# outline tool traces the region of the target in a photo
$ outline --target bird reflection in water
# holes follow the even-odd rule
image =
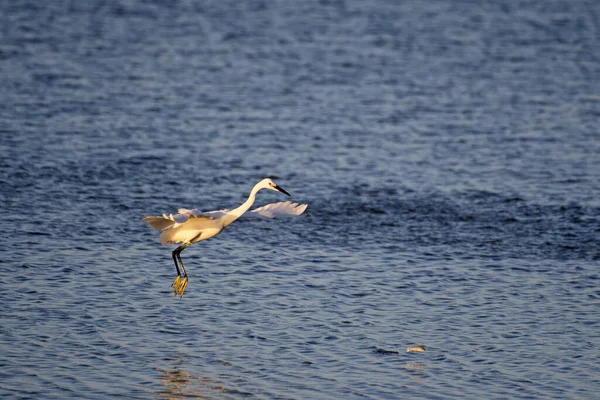
[[[405,367],[407,370],[418,371],[425,371],[426,367],[427,366],[423,363],[415,362],[410,362],[405,365]]]
[[[155,368],[162,373],[160,380],[164,388],[157,393],[157,398],[172,400],[195,398],[196,399],[214,399],[220,393],[227,392],[227,389],[214,380],[210,378],[192,374],[180,368],[183,360],[178,360],[178,365],[171,369],[167,369]]]
[[[410,372],[410,376],[414,381],[419,382],[428,375],[427,373],[426,366],[424,363],[418,362],[410,362],[405,364],[405,369]]]

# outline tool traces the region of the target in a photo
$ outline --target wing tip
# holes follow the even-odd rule
[[[302,204],[293,202],[288,200],[288,201],[281,202],[268,204],[250,211],[252,214],[261,216],[267,218],[274,218],[282,216],[298,216],[302,214],[307,208],[309,204]]]
[[[296,209],[298,212],[297,216],[298,215],[301,215],[307,209],[308,205],[309,204],[299,204],[296,208]]]
[[[142,219],[142,220],[146,222],[153,228],[159,230],[163,230],[173,226],[176,222],[172,220],[163,216],[147,216]]]

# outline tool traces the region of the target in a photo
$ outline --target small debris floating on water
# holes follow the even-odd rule
[[[394,350],[389,350],[380,348],[376,348],[375,351],[376,353],[383,354],[398,354],[399,352],[400,351]]]
[[[417,346],[412,346],[408,347],[406,351],[409,352],[424,352],[426,351],[425,346],[419,345],[415,345]]]

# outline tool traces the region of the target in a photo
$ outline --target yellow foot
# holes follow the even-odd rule
[[[187,276],[182,279],[179,285],[178,295],[179,293],[180,297],[181,299],[187,287],[188,283],[188,278]]]
[[[175,280],[172,285],[174,289],[174,294],[177,295],[179,290],[179,288],[181,284],[181,277],[179,274],[178,276]]]

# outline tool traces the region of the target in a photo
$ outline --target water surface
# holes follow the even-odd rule
[[[444,1],[222,2],[3,2],[0,8],[0,208],[4,217],[0,242],[0,396],[10,398],[248,398],[265,399],[595,398],[600,387],[599,347],[600,265],[600,98],[599,7],[593,2],[500,2],[494,5]],[[191,282],[183,299],[173,296],[170,285],[175,277],[170,251],[140,218],[185,207],[211,210],[240,205],[256,181],[274,175],[294,200],[310,204],[303,217],[270,221],[238,221],[216,238],[190,247],[183,254]],[[260,192],[257,204],[286,200],[275,192]],[[426,345],[426,353],[405,353],[406,346]]]

